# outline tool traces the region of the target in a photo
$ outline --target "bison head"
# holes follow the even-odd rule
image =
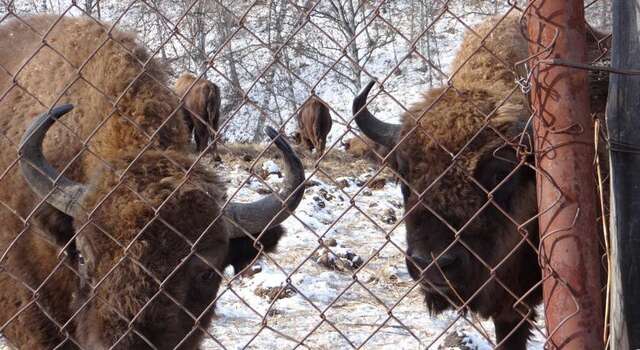
[[[70,237],[51,237],[73,256],[74,270],[59,268],[52,274],[58,276],[73,273],[68,285],[75,298],[67,319],[57,321],[76,327],[71,339],[85,349],[175,349],[195,349],[207,330],[222,277],[222,271],[236,253],[228,248],[234,240],[248,239],[254,242],[253,236],[277,227],[300,202],[303,192],[304,171],[301,163],[289,145],[272,129],[266,130],[284,156],[288,176],[285,188],[280,194],[272,194],[253,203],[228,203],[225,208],[225,187],[211,171],[194,163],[191,156],[177,152],[148,150],[142,154],[111,160],[108,167],[96,170],[88,183],[78,183],[62,175],[48,163],[42,151],[42,142],[48,129],[73,107],[66,104],[40,116],[25,133],[21,145],[21,170],[30,187],[51,206],[73,218],[73,231]]]
[[[295,145],[301,145],[302,143],[302,136],[300,132],[299,131],[295,131],[290,137]]]
[[[373,85],[372,80],[353,101],[353,111],[356,122],[363,133],[377,143],[394,150],[392,154],[396,163],[390,162],[401,179],[401,187],[404,200],[407,247],[406,261],[411,277],[420,283],[430,309],[436,313],[455,306],[465,305],[487,317],[494,317],[502,311],[496,309],[495,297],[499,299],[504,311],[513,311],[511,302],[528,292],[540,280],[535,249],[537,245],[535,178],[525,156],[531,149],[524,146],[528,112],[523,95],[513,95],[507,102],[485,90],[471,90],[435,89],[426,94],[423,101],[411,107],[404,117],[402,126],[379,121],[366,108],[366,99]]]

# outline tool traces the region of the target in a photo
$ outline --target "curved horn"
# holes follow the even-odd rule
[[[230,236],[234,238],[247,237],[245,231],[252,234],[262,232],[267,226],[272,227],[281,223],[289,216],[289,213],[296,209],[302,199],[304,192],[304,188],[303,184],[305,180],[303,165],[291,147],[285,140],[283,136],[279,136],[277,131],[270,127],[265,128],[266,134],[273,140],[278,149],[282,152],[285,163],[286,179],[286,183],[284,188],[279,195],[272,194],[252,203],[230,203],[227,207],[225,213],[229,218],[233,220]],[[282,200],[286,201],[288,210],[282,210],[284,206]]]
[[[49,113],[45,112],[36,118],[25,132],[21,140],[18,153],[20,157],[19,161],[22,174],[31,189],[40,197],[46,197],[46,202],[64,213],[73,217],[79,213],[80,202],[87,189],[85,185],[73,181],[61,175],[44,157],[42,147],[43,140],[47,132],[56,120],[73,109],[72,105],[66,104],[53,108]]]
[[[375,80],[371,80],[364,88],[353,100],[352,110],[356,123],[363,133],[375,142],[381,144],[390,148],[394,147],[400,134],[401,125],[392,124],[384,122],[378,119],[370,113],[366,106],[366,102],[368,94],[375,83]]]

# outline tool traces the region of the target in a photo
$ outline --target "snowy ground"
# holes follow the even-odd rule
[[[431,317],[422,302],[422,297],[407,272],[402,251],[406,249],[403,224],[396,226],[403,213],[399,188],[393,181],[382,174],[375,178],[385,178],[386,184],[381,189],[370,189],[361,185],[373,172],[373,168],[369,173],[361,176],[332,177],[338,184],[323,176],[313,176],[312,180],[316,185],[307,189],[304,199],[293,216],[285,222],[288,232],[285,238],[280,242],[278,252],[260,260],[261,271],[253,276],[234,279],[222,293],[216,308],[216,317],[210,330],[215,339],[206,341],[204,349],[220,348],[285,349],[294,348],[300,342],[301,348],[320,349],[366,348],[371,349],[439,349],[446,338],[457,333],[461,334],[469,349],[489,349],[493,346],[482,334],[487,334],[493,340],[492,322],[481,322],[472,316],[462,317],[453,312]],[[246,178],[246,174],[236,164],[228,171],[232,187],[237,186],[236,179]],[[335,269],[326,268],[327,257],[318,259],[318,251],[325,252],[329,248],[329,257],[341,256]],[[260,196],[254,191],[264,185],[255,180],[241,196],[247,199]],[[542,334],[529,344],[531,349],[542,349]],[[266,179],[270,185],[277,186],[281,180],[274,174]],[[280,286],[285,286],[280,299],[273,299]],[[321,237],[326,244],[336,247],[321,248],[318,242]],[[353,262],[361,268],[352,271]],[[393,230],[388,237],[384,233]]]
[[[403,252],[406,248],[403,225],[397,223],[403,215],[400,189],[389,177],[382,188],[372,189],[361,186],[375,171],[362,160],[340,165],[338,159],[321,162],[321,168],[329,177],[317,173],[310,178],[316,184],[308,189],[294,216],[284,222],[288,232],[280,243],[277,252],[261,259],[259,263],[261,271],[251,276],[236,278],[221,290],[210,332],[215,339],[206,339],[203,349],[286,349],[295,348],[326,349],[364,348],[369,349],[445,349],[445,338],[460,334],[467,346],[458,349],[491,349],[494,336],[491,322],[481,321],[470,316],[463,317],[452,312],[436,316],[429,315],[423,303],[423,298],[406,271]],[[405,106],[409,105],[430,85],[421,69],[424,63],[414,56],[398,63],[393,57],[404,57],[407,45],[398,39],[398,44],[386,47],[375,54],[366,67],[368,72],[380,80],[388,78],[384,88],[389,94],[376,97],[370,108],[380,119],[395,122]],[[349,122],[352,95],[333,80],[331,74],[317,85],[316,93],[331,106],[335,123],[327,145],[336,148],[346,128],[340,123]],[[463,26],[453,17],[446,15],[436,25],[440,38],[439,57],[431,57],[446,73],[462,35]],[[247,174],[244,168],[247,164],[225,162],[217,173],[225,174],[230,182],[229,195],[233,194]],[[255,179],[239,193],[239,200],[258,198],[266,187]],[[238,123],[224,133],[230,143],[241,138],[243,129],[239,117]],[[324,72],[312,67],[303,76],[312,86]],[[539,332],[529,345],[529,349],[543,349],[543,336]],[[277,187],[281,180],[277,175],[270,175],[266,182]],[[484,16],[469,16],[464,18],[467,24],[478,23]],[[276,163],[267,163],[266,172],[277,172]],[[389,73],[400,63],[400,75]],[[299,103],[304,100],[308,91],[302,89]],[[257,101],[263,101],[262,95],[252,96]],[[284,111],[283,116],[288,116],[294,111]],[[307,167],[307,177],[311,174],[312,167]],[[278,294],[280,285],[287,288]],[[318,244],[321,237],[326,246]],[[295,126],[290,121],[288,131]]]
[[[406,248],[403,225],[397,223],[403,216],[401,192],[387,172],[376,175],[374,189],[363,186],[376,170],[363,160],[350,161],[346,158],[334,157],[322,162],[322,174],[307,168],[306,172],[313,186],[307,189],[303,200],[293,216],[284,222],[288,232],[280,242],[276,253],[262,258],[258,263],[262,271],[247,277],[237,277],[221,288],[210,333],[215,339],[206,339],[202,349],[346,349],[353,348],[376,349],[492,349],[493,331],[492,323],[450,312],[435,316],[428,313],[423,303],[423,298],[406,271],[403,252]],[[251,162],[237,161],[214,165],[229,181],[229,195],[233,194],[248,175],[246,170]],[[255,177],[238,192],[237,200],[252,200],[263,195],[266,186]],[[279,166],[271,160],[258,161],[267,172],[279,173]],[[276,174],[271,174],[265,182],[277,190],[283,179]],[[543,349],[543,335],[539,333],[529,345],[529,349]],[[458,347],[449,347],[451,340],[457,338]],[[544,329],[543,321],[538,321],[538,328]],[[227,277],[232,280],[231,271],[227,270]],[[325,244],[323,248],[319,243],[320,237]],[[0,350],[4,350],[0,339]]]

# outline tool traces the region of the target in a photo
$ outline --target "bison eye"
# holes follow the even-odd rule
[[[198,274],[198,280],[201,282],[209,282],[213,280],[216,276],[216,274],[215,270],[211,269],[209,269],[204,271],[203,271]]]
[[[492,189],[496,187],[501,182],[510,174],[510,171],[505,169],[499,169],[494,173],[491,185],[494,187],[490,189]]]

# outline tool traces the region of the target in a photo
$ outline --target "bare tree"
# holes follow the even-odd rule
[[[283,33],[284,20],[288,13],[287,2],[286,0],[271,1],[269,5],[269,19],[267,23],[267,44],[271,51],[280,55],[280,49],[283,44],[282,32]],[[263,84],[266,88],[267,92],[263,96],[262,106],[267,107],[271,98],[277,99],[273,83],[275,74],[278,69],[278,65],[273,65],[271,69],[267,70],[263,76],[265,83]],[[257,121],[253,139],[254,143],[264,138],[263,132],[267,119],[267,115],[262,110]]]
[[[422,64],[421,71],[427,72],[427,77],[429,86],[433,86],[442,82],[442,76],[434,74],[433,67],[441,68],[440,55],[438,44],[438,35],[432,24],[441,7],[432,1],[420,0],[418,5],[419,11],[419,16],[418,16],[420,22],[419,29],[425,28],[423,32],[417,33],[417,35],[422,35],[418,41],[418,49],[423,57],[426,57],[428,61],[422,60]]]
[[[316,6],[312,13],[314,20],[318,21],[320,25],[326,25],[331,27],[332,31],[340,34],[341,38],[326,38],[329,43],[322,43],[322,37],[320,42],[315,42],[311,45],[305,47],[302,51],[307,57],[324,64],[333,65],[337,69],[346,71],[339,75],[348,81],[347,87],[354,92],[359,90],[362,85],[361,74],[362,68],[372,57],[374,51],[394,41],[394,32],[376,24],[372,20],[373,12],[371,7],[364,2],[356,0],[327,0]],[[349,59],[347,64],[340,64],[334,65],[335,61],[341,57],[345,48]],[[317,36],[317,32],[310,34]]]
[[[241,85],[237,67],[238,61],[231,41],[225,43],[232,33],[232,29],[237,26],[233,14],[226,10],[222,10],[217,24],[218,40],[216,47],[220,47],[225,44],[223,59],[226,64],[226,70],[227,76],[230,80],[229,83],[231,87],[230,93],[227,97],[228,101],[228,105],[223,110],[224,114],[235,108],[242,103],[243,96],[244,94]]]
[[[97,19],[101,19],[101,15],[100,0],[84,0],[84,4],[83,9],[87,15],[95,17]]]

